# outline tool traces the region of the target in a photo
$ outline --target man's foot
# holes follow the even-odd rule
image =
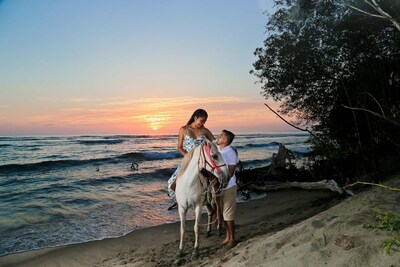
[[[220,243],[223,245],[226,245],[230,242],[228,241],[230,240],[226,239]]]
[[[177,202],[174,202],[168,209],[169,210],[173,210],[171,209],[177,208],[178,205]]]
[[[231,248],[235,247],[237,243],[235,242],[237,241],[232,240],[234,241],[229,241],[226,246],[226,247],[230,249]]]

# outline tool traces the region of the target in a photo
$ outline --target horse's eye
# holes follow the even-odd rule
[[[219,159],[218,158],[218,154],[217,156],[216,154],[211,157],[215,160]]]

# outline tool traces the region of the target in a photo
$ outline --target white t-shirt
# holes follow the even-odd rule
[[[238,156],[235,150],[229,145],[230,146],[227,146],[221,150],[219,146],[218,147],[219,150],[224,161],[226,165],[237,165],[237,164],[239,161]],[[228,184],[225,189],[227,189],[231,187],[236,185],[236,178],[235,174],[233,174],[228,183]]]

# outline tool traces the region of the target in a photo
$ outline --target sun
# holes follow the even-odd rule
[[[156,131],[160,129],[167,124],[167,123],[169,116],[164,114],[150,114],[152,115],[147,115],[143,116],[144,120],[146,121],[147,127],[153,130],[154,131]]]

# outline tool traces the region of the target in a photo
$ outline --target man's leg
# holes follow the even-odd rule
[[[228,245],[231,247],[235,246],[236,244],[234,233],[235,228],[234,225],[234,218],[236,211],[236,204],[237,186],[234,186],[234,187],[227,189],[223,191],[222,199],[223,209],[224,221],[226,229],[226,237],[224,241],[221,243],[224,245]]]
[[[221,243],[224,245],[226,245],[233,242],[233,243],[235,242],[234,233],[234,221],[232,220],[230,221],[224,221],[226,230],[226,237],[224,241]]]

